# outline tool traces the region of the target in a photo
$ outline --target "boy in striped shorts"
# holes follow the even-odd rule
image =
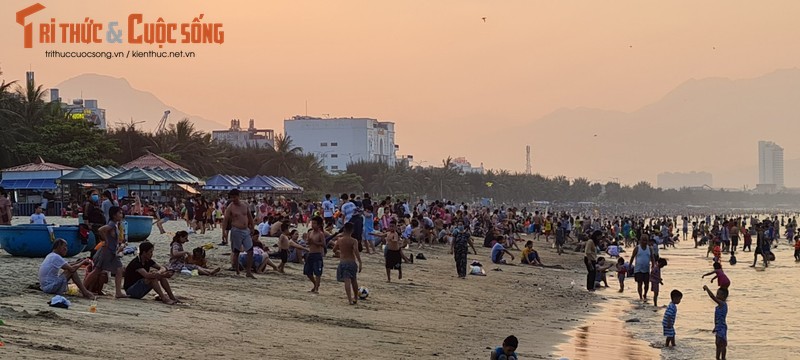
[[[666,337],[666,343],[664,347],[675,346],[675,333],[674,324],[676,319],[677,313],[677,306],[681,301],[682,297],[682,293],[678,290],[672,290],[670,294],[671,298],[671,301],[666,310],[663,319],[662,323],[664,336]]]

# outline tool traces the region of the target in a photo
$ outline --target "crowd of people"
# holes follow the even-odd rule
[[[230,270],[251,278],[270,269],[283,273],[287,262],[300,263],[314,293],[319,292],[325,258],[329,251],[339,262],[335,278],[344,284],[348,303],[358,304],[358,274],[363,270],[361,254],[383,253],[387,281],[392,282],[392,270],[402,279],[402,265],[424,258],[423,249],[440,247],[452,254],[458,278],[465,279],[483,265],[468,265],[468,252],[478,255],[472,238],[483,238],[483,247],[491,248],[489,262],[500,265],[516,261],[530,266],[561,267],[544,265],[534,244],[543,240],[560,255],[568,249],[583,253],[587,272],[586,287],[589,292],[608,284],[606,274],[610,271],[616,273],[621,293],[627,276],[635,280],[640,301],[647,302],[648,293],[653,292],[653,304],[657,306],[662,269],[669,264],[658,253],[681,240],[694,242],[695,247],[708,246],[708,254],[713,254],[714,270],[706,275],[718,280],[719,290],[709,294],[717,304],[715,334],[720,359],[725,357],[726,346],[725,301],[731,281],[722,270],[721,255],[728,254],[733,263],[737,251],[753,251],[755,267],[759,254],[767,267],[783,228],[788,239],[796,241],[796,257],[800,258],[800,238],[796,236],[797,220],[774,217],[765,220],[743,215],[729,217],[701,215],[648,216],[627,214],[602,217],[598,212],[530,211],[513,206],[492,207],[475,204],[420,200],[414,203],[389,197],[374,201],[369,195],[343,194],[334,199],[329,193],[322,202],[300,201],[284,198],[242,199],[240,191],[233,189],[225,197],[210,201],[200,196],[171,204],[145,204],[135,195],[119,204],[110,192],[90,191],[82,209],[85,225],[102,240],[93,251],[92,258],[70,263],[63,259],[67,243],[58,240],[40,268],[40,286],[46,293],[63,294],[69,281],[74,282],[84,297],[95,297],[110,274],[114,277],[115,297],[141,298],[153,290],[166,305],[179,302],[171,291],[169,280],[176,272],[188,270],[212,277],[221,269],[208,267],[203,248],[183,249],[190,233],[221,229],[221,245],[231,247]],[[177,232],[169,249],[169,263],[162,267],[153,260],[154,245],[148,242],[140,243],[137,256],[125,266],[121,263],[125,236],[121,221],[127,215],[152,215],[161,232],[163,223],[172,220],[185,221],[187,230]],[[663,323],[667,346],[674,346],[674,323],[682,294],[676,290],[671,292]],[[275,250],[263,244],[264,237],[276,239]],[[85,279],[77,277],[77,268],[88,267]],[[300,231],[301,224],[309,224],[307,231]],[[30,221],[38,219],[38,209]],[[629,262],[623,256],[630,251]]]

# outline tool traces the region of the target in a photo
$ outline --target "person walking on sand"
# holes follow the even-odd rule
[[[650,274],[649,273],[650,269],[655,263],[655,258],[651,249],[648,245],[648,236],[645,234],[641,234],[639,246],[635,247],[629,261],[634,267],[634,277],[637,284],[637,290],[640,300],[646,300],[649,289]]]
[[[470,233],[464,227],[463,220],[458,220],[457,224],[453,232],[453,238],[451,245],[450,253],[454,255],[458,277],[465,280],[467,273],[467,257],[470,246],[472,249],[474,254],[477,255],[473,242],[472,242]]]
[[[308,234],[308,244],[309,251],[306,256],[304,268],[303,272],[308,278],[312,282],[313,286],[310,292],[314,293],[318,293],[320,284],[323,267],[323,256],[325,244],[325,234],[323,231],[323,219],[317,216],[312,219],[312,232]]]
[[[225,211],[222,227],[222,243],[228,243],[228,232],[226,229],[230,226],[231,264],[237,275],[240,275],[238,260],[240,252],[245,251],[247,255],[245,271],[248,278],[255,278],[252,273],[253,259],[253,244],[251,235],[255,227],[252,213],[249,210],[247,204],[240,202],[240,193],[238,189],[234,189],[229,192],[230,204]]]
[[[354,223],[345,223],[342,234],[334,246],[334,252],[339,252],[340,256],[340,262],[337,269],[337,281],[344,282],[345,291],[350,305],[356,305],[358,298],[358,290],[357,274],[361,272],[362,268],[362,263],[358,249],[358,241],[352,237],[354,227]]]

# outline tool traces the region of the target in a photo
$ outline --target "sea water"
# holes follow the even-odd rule
[[[707,247],[694,248],[693,242],[689,240],[678,243],[676,248],[660,249],[660,257],[668,259],[668,266],[662,270],[663,282],[659,295],[659,308],[654,307],[651,291],[646,304],[639,301],[635,281],[631,278],[625,279],[625,293],[617,293],[619,285],[614,273],[608,273],[609,287],[596,291],[599,313],[588,319],[580,327],[569,332],[570,341],[560,345],[556,354],[571,359],[653,359],[652,351],[661,352],[662,359],[688,359],[713,358],[715,353],[714,316],[715,304],[703,289],[706,284],[715,293],[718,287],[716,282],[710,283],[711,276],[700,278],[703,274],[713,270],[711,257],[706,258]],[[722,254],[723,270],[731,281],[727,320],[728,328],[728,359],[800,359],[800,315],[797,310],[800,299],[800,263],[794,262],[793,249],[785,239],[780,239],[778,249],[772,249],[777,258],[765,269],[760,255],[756,267],[751,267],[754,253],[736,251],[737,265],[729,265],[730,254]],[[675,288],[683,293],[676,321],[676,347],[662,349],[665,340],[661,323],[666,305],[670,302],[669,294]],[[623,255],[627,262],[633,249],[628,248]]]

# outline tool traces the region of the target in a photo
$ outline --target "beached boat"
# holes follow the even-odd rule
[[[52,251],[52,242],[47,225],[41,225],[26,224],[22,225],[6,225],[0,226],[0,246],[5,251],[14,256],[38,258],[44,257]],[[54,238],[62,238],[67,241],[68,246],[67,257],[75,256],[84,250],[86,245],[82,243],[80,239],[78,226],[53,226]]]
[[[150,236],[153,224],[153,218],[150,216],[141,216],[129,215],[124,217],[124,221],[127,221],[128,227],[128,241],[133,242],[138,242],[146,240]]]

